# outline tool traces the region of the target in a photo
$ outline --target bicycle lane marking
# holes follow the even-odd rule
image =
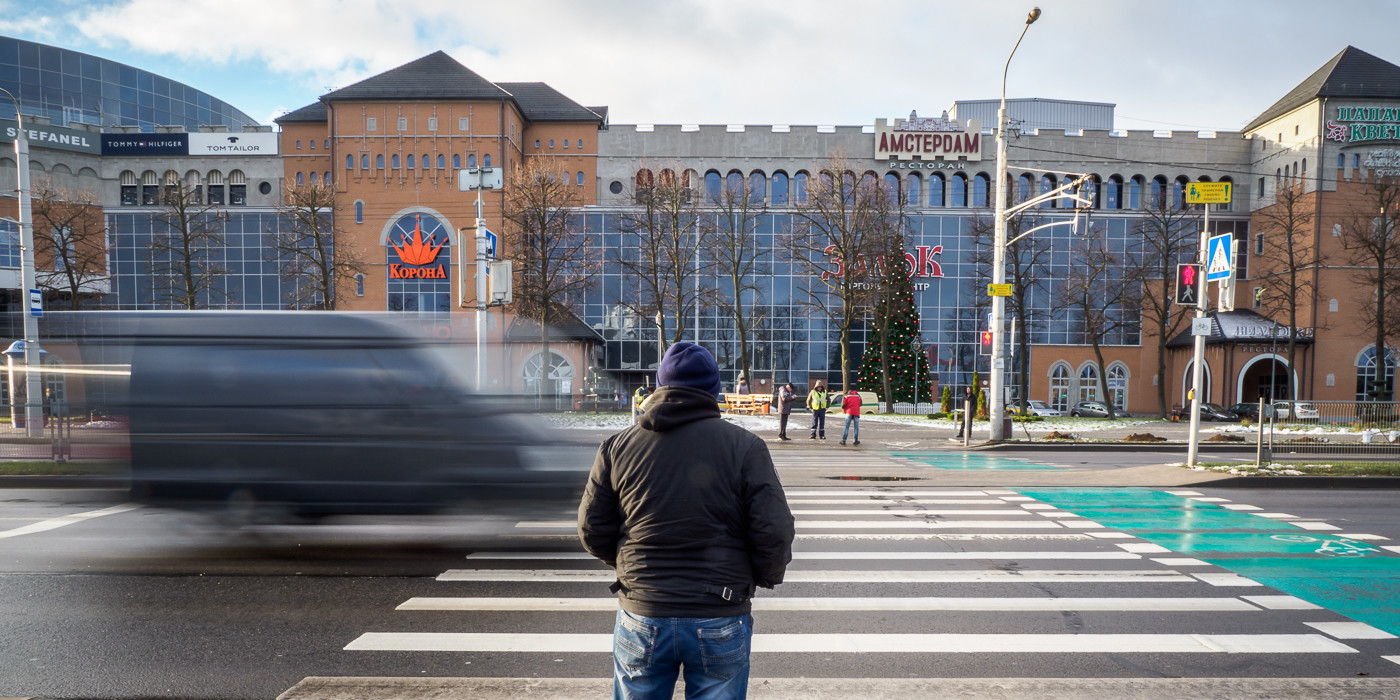
[[[1179,553],[1188,554],[1275,589],[1394,634],[1400,635],[1400,556],[1364,541],[1322,532],[1304,531],[1289,523],[1227,508],[1222,505],[1140,488],[1096,489],[1018,489],[1021,493]]]

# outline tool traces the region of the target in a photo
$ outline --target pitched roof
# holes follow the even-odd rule
[[[509,93],[464,66],[443,51],[438,51],[426,56],[322,96],[321,101],[380,100],[410,99],[421,100],[499,100],[511,98]]]
[[[273,121],[280,124],[285,123],[312,122],[325,123],[328,118],[328,105],[319,101],[277,117]]]
[[[602,120],[602,116],[594,111],[575,102],[543,82],[504,82],[497,85],[514,97],[524,116],[531,121],[581,121],[598,122]]]
[[[1320,97],[1363,98],[1400,98],[1400,67],[1351,46],[1347,47],[1335,56],[1281,99],[1245,126],[1243,131],[1248,132]]]
[[[549,335],[551,342],[576,340],[580,341],[601,343],[605,340],[600,333],[582,321],[576,314],[569,312],[565,317],[551,327]],[[532,320],[517,316],[506,330],[505,337],[506,342],[542,342],[542,336],[539,324]]]

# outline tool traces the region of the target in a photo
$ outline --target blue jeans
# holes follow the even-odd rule
[[[741,700],[746,697],[753,622],[751,615],[713,618],[669,618],[636,616],[619,609],[614,634],[614,700],[670,700],[680,671],[683,666],[687,700]]]
[[[847,414],[842,436],[841,442],[845,443],[847,439],[847,434],[854,424],[854,440],[859,443],[859,416],[855,415]]]

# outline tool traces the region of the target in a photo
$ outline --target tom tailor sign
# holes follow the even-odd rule
[[[243,133],[189,133],[188,138],[189,155],[274,155],[278,154],[277,134],[245,132]]]
[[[911,119],[897,120],[892,126],[885,119],[877,120],[875,127],[875,158],[886,160],[958,160],[981,161],[980,120],[969,120],[965,129],[960,123],[944,118],[920,118],[911,113]]]

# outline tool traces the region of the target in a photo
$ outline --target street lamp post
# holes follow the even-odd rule
[[[11,92],[0,89],[14,103],[16,126],[14,143],[16,159],[18,212],[21,253],[21,294],[24,301],[22,314],[23,322],[25,378],[26,393],[25,430],[28,437],[41,436],[43,430],[42,375],[38,369],[40,358],[37,317],[30,310],[32,290],[36,290],[36,281],[29,175],[29,151],[18,100]],[[11,397],[15,393],[11,385]]]
[[[1040,17],[1042,11],[1037,7],[1029,13],[1022,31],[1004,67],[996,139],[997,160],[996,171],[994,237],[993,283],[998,285],[1005,284],[1007,168],[1006,123],[1006,80],[1010,62],[1030,25]],[[1007,438],[1003,423],[1005,412],[1005,356],[1004,352],[1005,328],[1005,296],[993,296],[991,325],[992,339],[990,394],[991,441],[997,442]]]

